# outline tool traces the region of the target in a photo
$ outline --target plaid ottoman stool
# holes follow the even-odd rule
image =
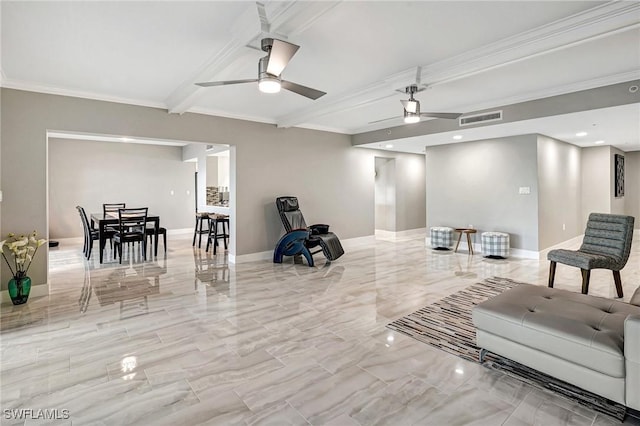
[[[453,245],[453,228],[447,227],[430,227],[430,239],[432,248],[439,250],[449,250]]]
[[[483,232],[481,236],[481,240],[482,252],[485,257],[496,258],[505,258],[509,256],[509,251],[510,245],[509,234],[500,232]]]

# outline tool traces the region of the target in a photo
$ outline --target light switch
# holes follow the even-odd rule
[[[526,186],[528,187],[519,187],[519,194],[521,195],[525,195],[530,194],[530,187]]]

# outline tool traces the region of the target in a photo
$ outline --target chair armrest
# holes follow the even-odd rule
[[[640,314],[630,315],[626,318],[624,325],[624,347],[626,374],[625,382],[626,388],[626,403],[625,405],[636,410],[640,410]]]
[[[328,233],[329,231],[329,225],[325,224],[316,224],[309,226],[310,232],[311,230],[312,235],[323,235]]]

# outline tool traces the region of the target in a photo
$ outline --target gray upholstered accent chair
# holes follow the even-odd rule
[[[562,249],[552,250],[547,255],[550,265],[548,287],[553,287],[554,283],[556,264],[560,263],[580,268],[582,272],[582,294],[588,294],[590,275],[591,269],[608,269],[612,270],[618,297],[623,297],[623,292],[620,274],[620,270],[624,267],[629,257],[632,241],[634,222],[634,217],[630,216],[596,213],[591,213],[588,220],[582,245],[579,250],[575,251]]]

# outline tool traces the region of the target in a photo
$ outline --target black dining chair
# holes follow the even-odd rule
[[[86,213],[83,207],[79,206],[76,206],[80,216],[83,227],[84,236],[84,240],[83,253],[87,260],[90,258],[94,241],[99,239],[99,234],[98,230],[91,229]]]
[[[167,249],[167,232],[166,228],[162,227],[158,227],[158,236],[162,235],[163,237],[164,252],[166,253]],[[155,227],[153,226],[148,226],[145,230],[146,235],[149,239],[152,245],[155,239]],[[154,251],[157,255],[157,247],[154,247]]]
[[[112,214],[115,216],[119,215],[118,214],[119,209],[126,208],[126,203],[104,203],[103,206],[103,213],[106,217],[107,214]]]
[[[122,263],[123,246],[124,242],[129,244],[137,242],[141,244],[142,254],[146,261],[146,231],[145,233],[148,212],[148,208],[144,208],[120,208],[118,211],[119,222],[117,231],[113,237],[114,245],[119,257],[119,263]]]

